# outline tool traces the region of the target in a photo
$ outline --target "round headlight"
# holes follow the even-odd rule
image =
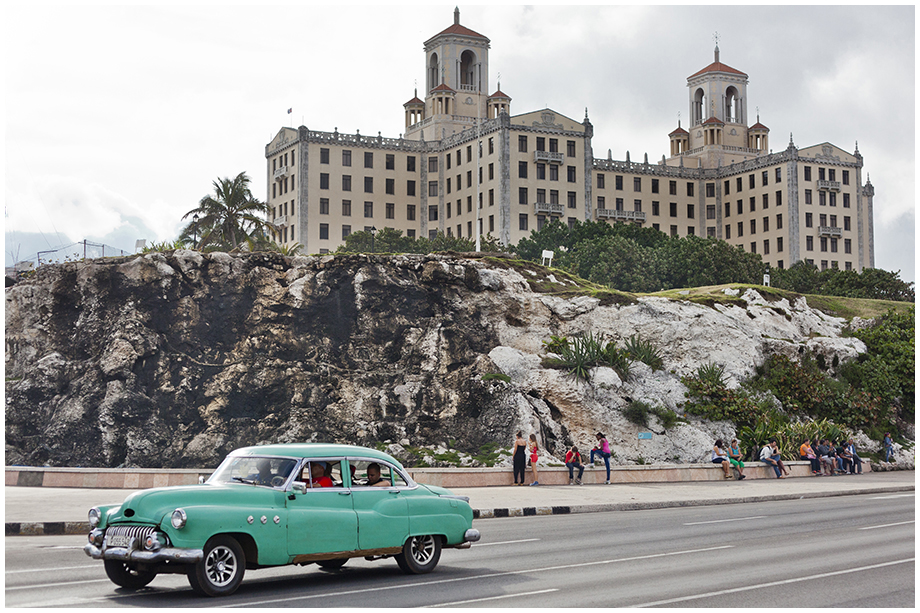
[[[180,508],[173,511],[171,518],[171,523],[174,528],[179,529],[183,528],[186,524],[187,520],[187,516],[184,510]]]
[[[88,520],[91,527],[94,528],[98,526],[101,520],[101,513],[100,508],[94,507],[89,510],[88,515]]]

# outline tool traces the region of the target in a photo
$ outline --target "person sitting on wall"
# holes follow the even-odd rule
[[[760,461],[772,467],[775,473],[777,478],[785,478],[777,461],[773,457],[774,451],[771,443],[767,443],[762,449],[760,453]]]
[[[581,479],[585,468],[583,463],[583,459],[576,445],[574,446],[566,453],[565,460],[565,464],[568,469],[570,478],[570,485],[575,484],[582,485],[582,481]],[[574,478],[574,469],[578,468],[578,476]]]

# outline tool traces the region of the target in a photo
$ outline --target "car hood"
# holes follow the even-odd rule
[[[198,485],[163,487],[144,490],[134,493],[127,497],[120,507],[111,511],[107,519],[107,524],[120,523],[129,523],[158,524],[165,519],[177,508],[186,509],[201,506],[229,507],[243,505],[250,507],[265,508],[284,505],[284,492],[269,488],[244,484],[203,484]]]

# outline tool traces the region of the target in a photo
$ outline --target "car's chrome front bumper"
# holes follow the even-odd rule
[[[94,559],[115,560],[130,562],[155,563],[168,561],[178,563],[195,563],[204,558],[203,550],[199,549],[162,548],[154,551],[149,551],[137,548],[137,543],[133,540],[128,547],[112,547],[104,548],[98,547],[92,543],[87,543],[83,549],[86,554]]]

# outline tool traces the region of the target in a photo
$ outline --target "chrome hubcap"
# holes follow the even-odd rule
[[[218,587],[222,587],[230,583],[233,579],[237,571],[238,566],[238,562],[232,551],[228,547],[221,546],[213,549],[207,556],[205,567],[206,575],[210,583]]]
[[[433,536],[428,535],[421,537],[414,537],[411,544],[411,553],[415,561],[422,565],[426,564],[433,558],[435,546]]]

